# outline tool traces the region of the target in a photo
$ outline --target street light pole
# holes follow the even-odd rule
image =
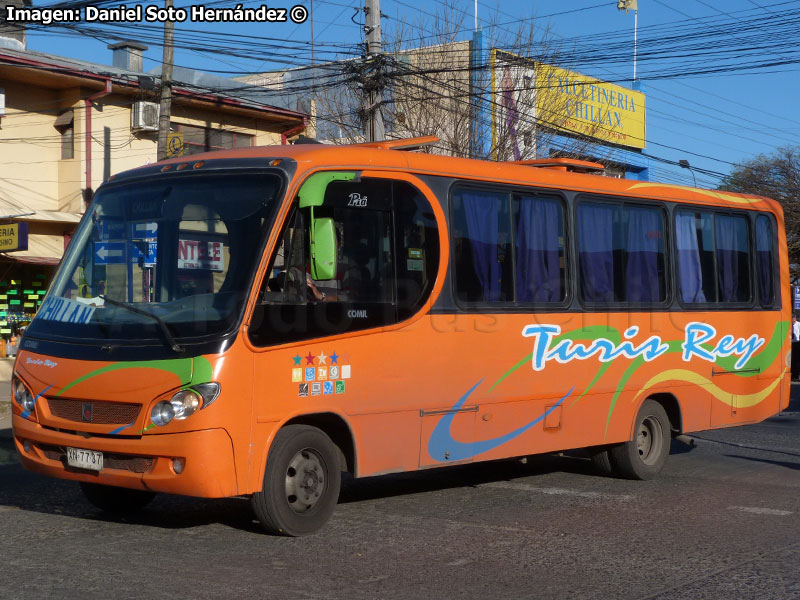
[[[628,10],[634,10],[634,42],[633,65],[633,81],[636,82],[637,68],[637,44],[638,22],[638,0],[618,0],[617,5],[618,10],[624,10],[627,15]]]

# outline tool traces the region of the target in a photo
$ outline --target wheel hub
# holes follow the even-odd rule
[[[309,447],[298,452],[289,463],[286,473],[285,484],[285,492],[287,501],[292,510],[299,513],[307,512],[315,506],[322,496],[326,485],[324,474],[323,460],[319,453]]]
[[[638,453],[642,461],[646,464],[651,464],[657,461],[659,457],[662,439],[662,431],[656,419],[652,417],[646,417],[642,422],[639,428],[636,441]]]

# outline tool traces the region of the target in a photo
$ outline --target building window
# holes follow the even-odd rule
[[[61,159],[74,159],[74,111],[70,109],[60,114],[59,114],[54,123],[54,127],[58,130],[61,136]]]
[[[218,129],[174,123],[170,125],[173,131],[183,133],[184,156],[196,154],[204,152],[253,146],[254,135],[252,135]]]

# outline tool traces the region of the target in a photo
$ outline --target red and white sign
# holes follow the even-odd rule
[[[178,269],[200,269],[216,271],[224,271],[224,251],[222,242],[209,242],[194,240],[186,240],[180,239],[178,251]]]

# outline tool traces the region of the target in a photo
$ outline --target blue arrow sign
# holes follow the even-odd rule
[[[94,242],[94,256],[95,264],[101,265],[104,264],[120,264],[125,262],[125,242],[119,241]]]
[[[146,238],[154,238],[157,234],[158,224],[154,222],[145,222],[143,223],[133,223],[130,225],[131,229],[131,238],[137,239]]]

